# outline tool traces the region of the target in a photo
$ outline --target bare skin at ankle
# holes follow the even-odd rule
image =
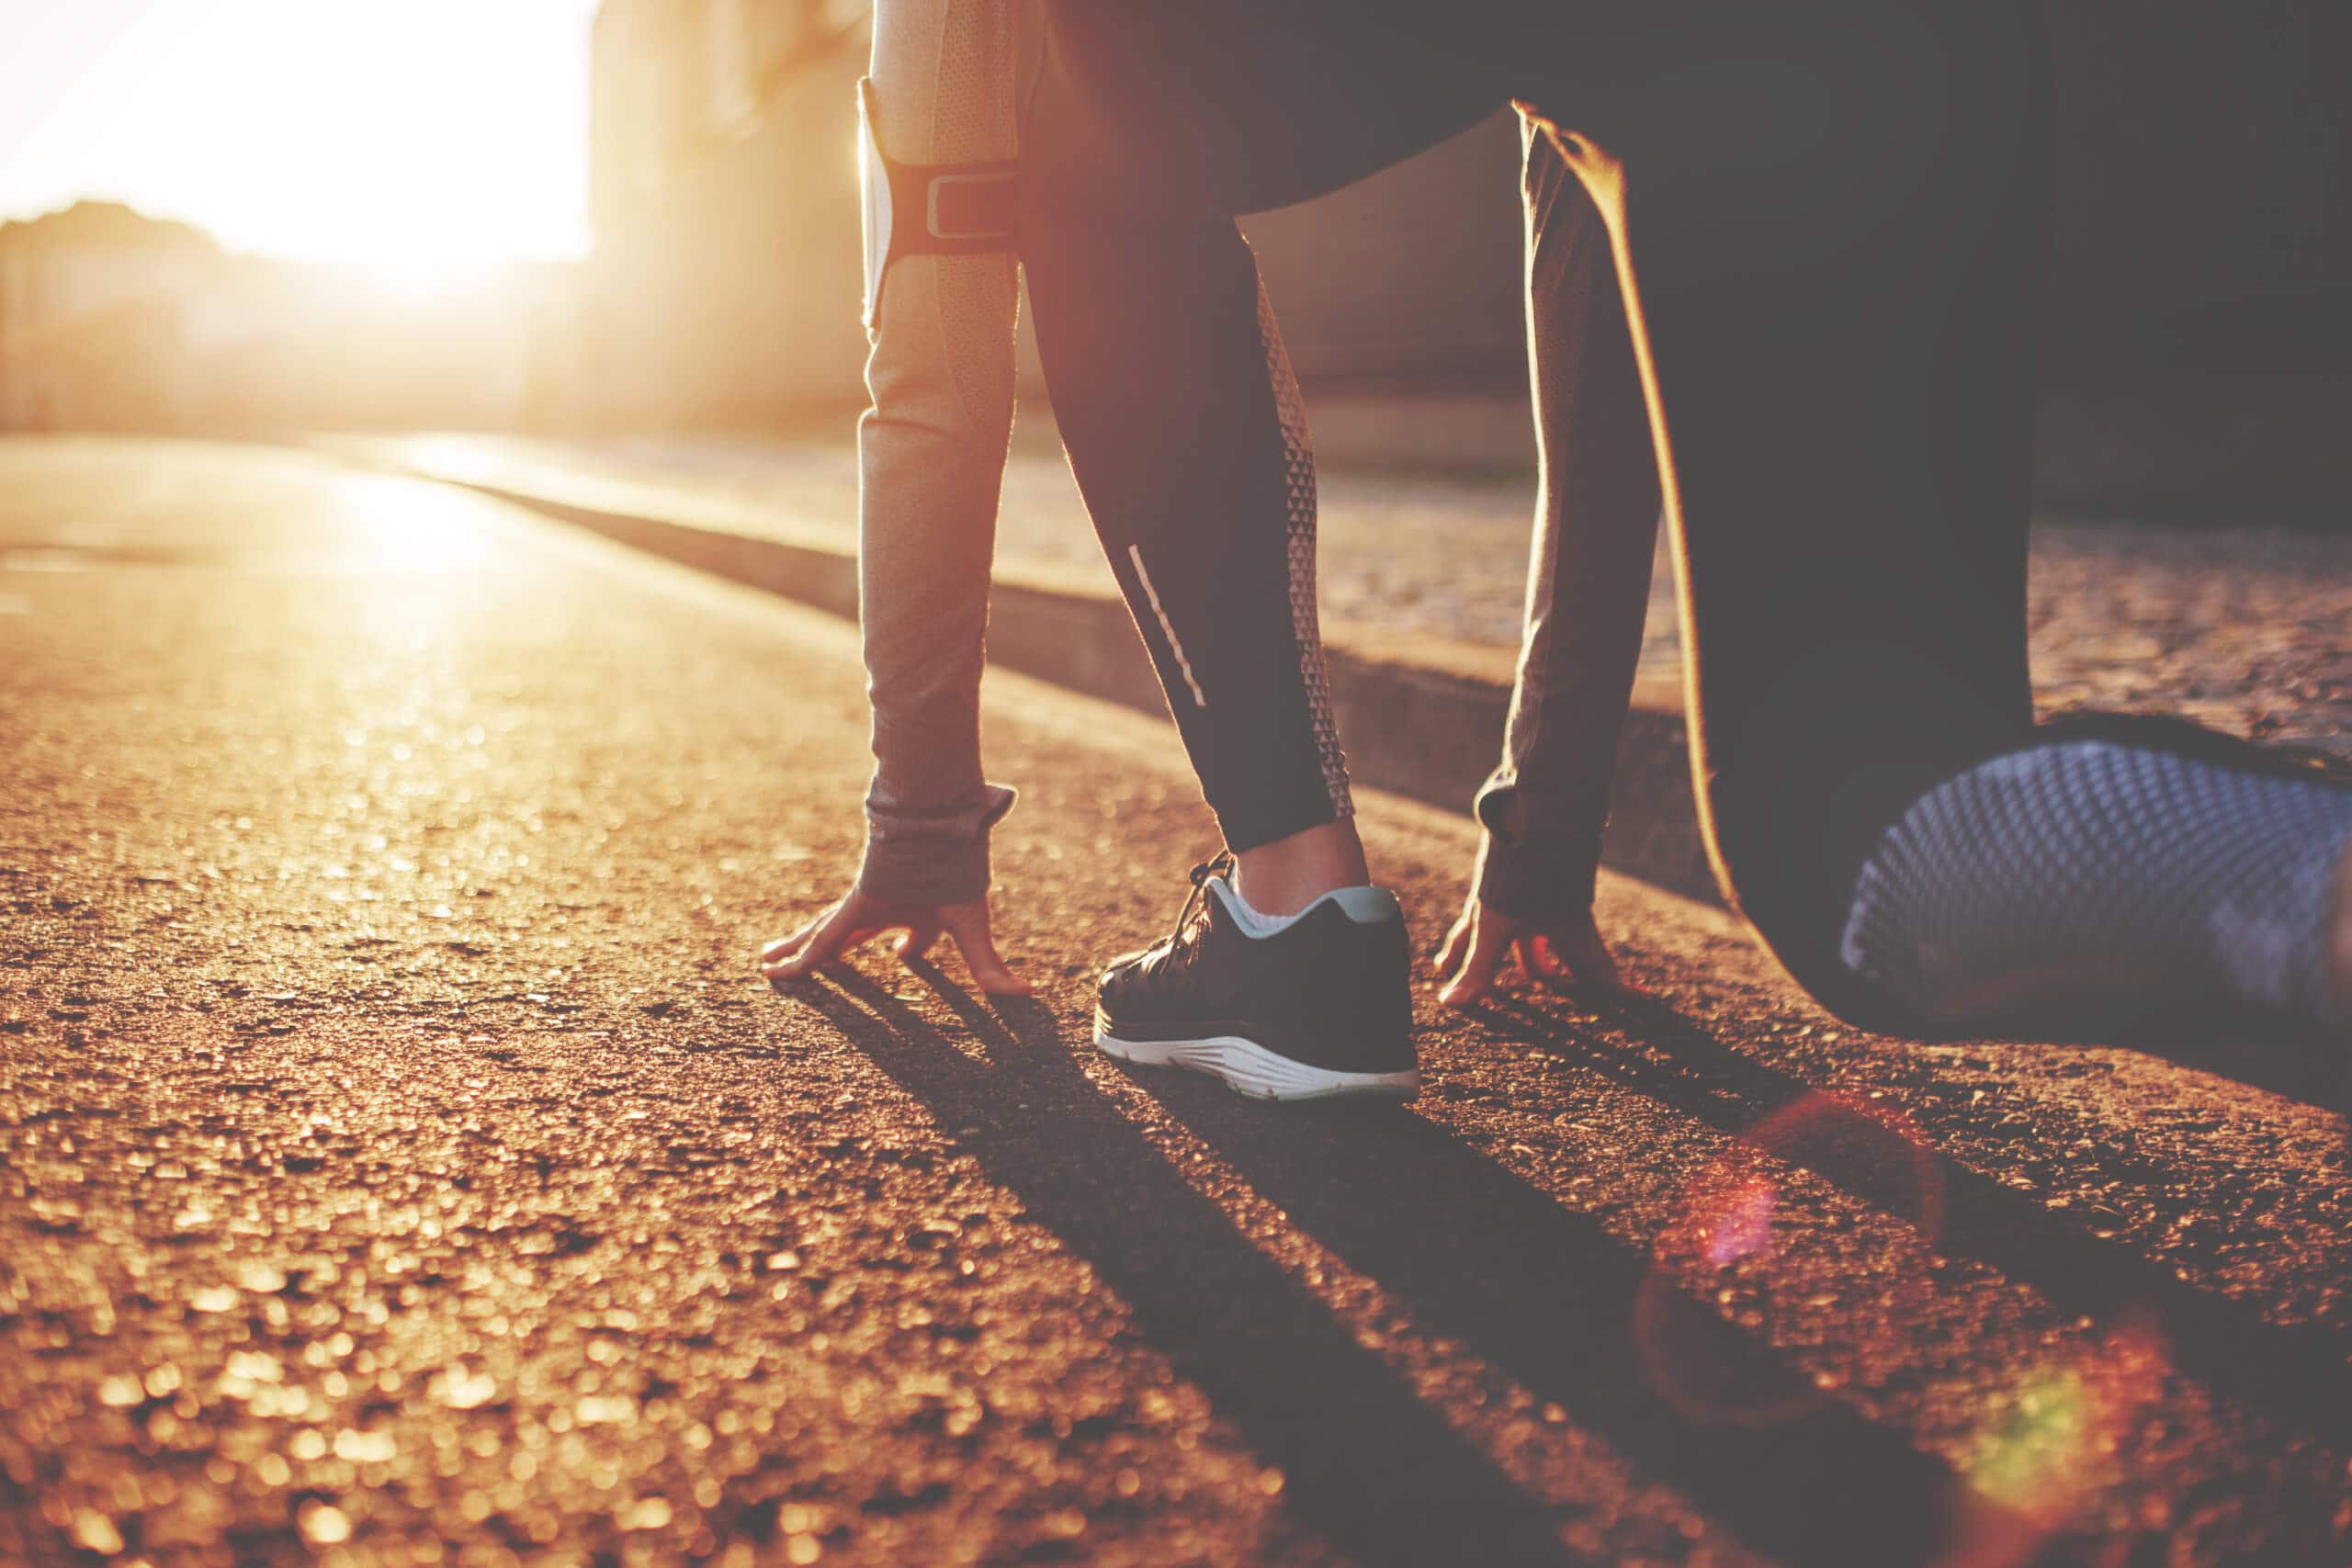
[[[1297,913],[1324,894],[1344,887],[1367,886],[1370,875],[1363,847],[1351,819],[1317,826],[1236,854],[1235,886],[1248,905],[1262,914],[1279,916]]]

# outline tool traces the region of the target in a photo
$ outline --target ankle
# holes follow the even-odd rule
[[[1264,915],[1281,916],[1297,913],[1321,896],[1340,888],[1368,885],[1370,874],[1363,848],[1351,819],[1319,825],[1235,854],[1234,887],[1250,908]]]

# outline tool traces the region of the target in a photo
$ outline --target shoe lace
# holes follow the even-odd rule
[[[1183,940],[1192,925],[1194,914],[1204,907],[1206,883],[1231,871],[1236,863],[1231,851],[1221,851],[1209,860],[1193,866],[1190,874],[1191,890],[1169,939],[1170,956],[1173,958],[1180,954],[1189,954],[1193,947]]]

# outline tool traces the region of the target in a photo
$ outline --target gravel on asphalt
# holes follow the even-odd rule
[[[2316,1106],[2331,1064],[2295,1045],[2169,1021],[2117,1044],[1894,1041],[1854,1033],[1813,1010],[1722,915],[1608,877],[1599,912],[1645,998],[1511,994],[1469,1019],[1421,1006],[1425,1092],[1409,1106],[1263,1107],[1193,1078],[1124,1073],[1087,1043],[1094,966],[1163,928],[1212,829],[1165,725],[1012,677],[989,678],[992,771],[1025,791],[1000,834],[1000,927],[1039,998],[1000,1005],[876,951],[789,996],[759,980],[756,949],[831,899],[854,864],[866,764],[861,672],[850,627],[458,491],[287,453],[149,443],[0,442],[0,1562],[1054,1562],[2325,1563],[2352,1560],[2352,1221],[2340,1117]],[[1426,949],[1459,899],[1472,840],[1458,818],[1367,794],[1364,830]]]

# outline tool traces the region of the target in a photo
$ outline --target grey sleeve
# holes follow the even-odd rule
[[[873,716],[874,775],[865,803],[868,832],[859,889],[893,902],[933,903],[976,899],[989,886],[988,831],[1012,804],[1012,792],[982,777],[978,710],[995,524],[1013,412],[1016,260],[1010,254],[904,257],[893,265],[874,330],[865,377],[872,405],[860,422],[860,614]],[[877,137],[892,156],[910,162],[966,162],[1012,157],[1016,151],[1017,6],[1012,0],[878,0],[872,65]]]
[[[1478,795],[1476,810],[1484,829],[1476,886],[1481,901],[1506,914],[1541,922],[1590,907],[1616,752],[1641,649],[1661,504],[1661,489],[1639,370],[1607,228],[1592,197],[1544,137],[1529,135],[1526,191],[1530,217],[1529,306],[1542,486],[1530,561],[1525,627],[1502,761]]]

